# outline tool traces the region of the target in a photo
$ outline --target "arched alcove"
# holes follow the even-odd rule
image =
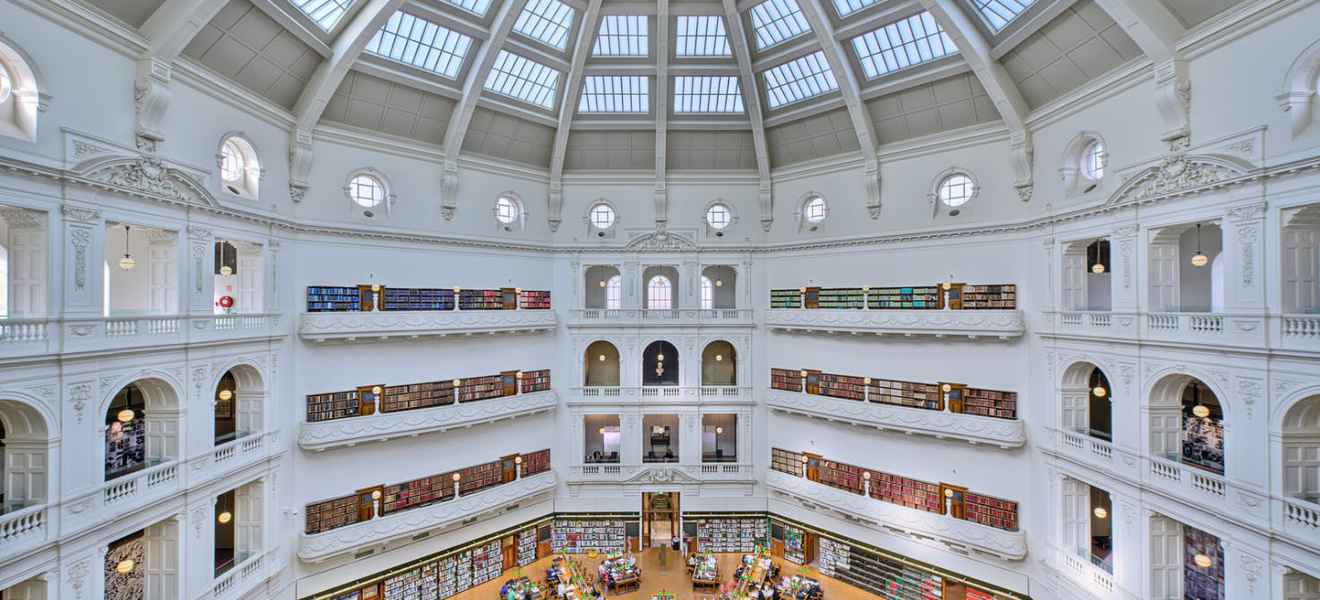
[[[643,272],[643,307],[649,310],[670,310],[679,308],[679,275],[677,269],[671,266],[649,266]]]
[[[621,277],[619,269],[611,265],[593,265],[584,270],[584,308],[591,309],[622,309],[622,294]]]
[[[1106,441],[1112,441],[1112,400],[1113,389],[1106,374],[1095,364],[1083,361],[1072,364],[1064,372],[1060,387],[1061,428]]]
[[[107,404],[102,432],[104,443],[104,476],[107,481],[133,473],[158,464],[177,459],[179,454],[180,406],[177,393],[169,383],[159,379],[145,378],[133,382],[120,389]]]
[[[1282,425],[1281,440],[1282,482],[1284,495],[1320,505],[1320,395],[1312,395],[1297,401],[1285,414]]]
[[[1151,445],[1151,456],[1160,457],[1220,475],[1225,474],[1227,454],[1225,407],[1213,390],[1201,380],[1186,374],[1170,374],[1162,378],[1153,386],[1149,405]]]
[[[0,492],[3,496],[3,502],[11,507],[39,504],[49,498],[50,468],[52,436],[46,420],[38,409],[24,401],[5,399],[0,401]]]
[[[1061,305],[1068,310],[1107,311],[1112,308],[1112,263],[1110,259],[1110,244],[1106,238],[1093,238],[1069,243],[1064,247],[1061,283]]]
[[[731,309],[737,307],[736,295],[737,287],[737,272],[734,267],[727,265],[711,265],[702,269],[702,285],[701,308],[706,310],[717,309]]]
[[[732,344],[723,340],[711,341],[703,350],[702,355],[701,386],[737,386],[736,359],[736,351]]]
[[[680,359],[676,346],[664,340],[657,340],[646,347],[642,355],[642,386],[679,386],[679,371]]]
[[[617,348],[608,341],[599,340],[588,345],[584,355],[584,386],[620,386],[620,357]]]
[[[266,393],[265,386],[259,371],[251,365],[242,364],[234,367],[224,373],[215,387],[215,394],[213,399],[215,444],[219,445],[242,437],[261,432],[263,425],[263,416]]]

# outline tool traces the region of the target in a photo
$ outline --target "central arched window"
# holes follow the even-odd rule
[[[727,227],[731,222],[732,216],[732,212],[726,205],[717,203],[718,204],[711,205],[707,211],[706,218],[708,224],[713,228],[717,230],[721,230]]]
[[[358,174],[351,178],[348,191],[350,197],[355,203],[364,208],[373,208],[380,205],[386,197],[386,189],[383,181],[373,175],[365,174]]]
[[[809,223],[816,224],[822,222],[826,217],[828,213],[828,208],[825,200],[819,196],[813,196],[807,200],[803,208],[803,218]]]
[[[244,172],[244,156],[234,139],[230,138],[225,141],[222,147],[221,174],[224,181],[232,184],[241,182]]]
[[[222,140],[217,157],[222,188],[230,193],[251,200],[256,200],[259,195],[259,187],[262,171],[256,151],[253,145],[239,133],[233,133],[225,136]]]
[[[975,183],[968,175],[961,173],[956,173],[946,177],[940,182],[937,193],[941,203],[951,208],[959,207],[966,203],[975,195],[976,189]]]
[[[613,310],[621,309],[622,300],[621,275],[614,275],[607,281],[606,290],[606,308]]]
[[[1107,154],[1103,142],[1097,139],[1092,141],[1085,150],[1083,156],[1083,168],[1086,176],[1094,180],[1098,180],[1103,178],[1107,162]]]
[[[651,310],[668,310],[672,309],[672,284],[668,277],[661,275],[656,275],[649,280],[647,286],[648,291],[647,300],[647,308]]]
[[[615,218],[614,210],[607,204],[601,202],[594,205],[589,212],[589,217],[591,225],[597,229],[602,230],[608,229],[614,224]]]
[[[714,285],[710,278],[703,275],[701,278],[701,309],[705,310],[709,310],[713,309],[714,301]]]
[[[507,196],[501,196],[496,200],[495,207],[495,215],[497,220],[503,224],[512,224],[520,217],[521,210],[517,201]]]

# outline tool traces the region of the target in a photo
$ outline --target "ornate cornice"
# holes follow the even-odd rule
[[[943,439],[958,439],[975,445],[980,444],[997,446],[1004,449],[1022,447],[1026,441],[1026,427],[1023,421],[1015,419],[1011,420],[842,399],[798,393],[772,391],[766,398],[766,406],[778,412],[851,423],[855,425],[905,433],[931,436]]]
[[[302,423],[298,442],[302,449],[320,451],[374,441],[383,441],[401,437],[438,432],[490,422],[552,411],[558,403],[558,395],[552,391],[547,391],[431,408],[319,422]]]
[[[899,334],[903,335],[964,336],[971,338],[997,338],[1003,340],[1019,337],[1025,333],[1025,321],[1021,310],[960,310],[954,311],[932,310],[770,309],[765,311],[764,323],[769,329],[787,332]]]
[[[471,311],[455,310],[451,311],[425,311],[314,313],[304,313],[300,318],[299,333],[301,338],[317,341],[341,340],[345,341],[376,340],[394,337],[404,337],[462,335],[474,333],[510,333],[525,334],[553,330],[557,324],[556,312],[552,310],[501,310]]]

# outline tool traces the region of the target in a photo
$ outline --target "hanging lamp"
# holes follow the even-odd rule
[[[1106,266],[1100,259],[1100,244],[1103,242],[1098,240],[1091,245],[1095,247],[1093,263],[1091,269],[1092,272],[1096,274],[1103,274],[1106,270]]]
[[[221,243],[221,261],[220,274],[223,276],[230,276],[233,272],[233,268],[226,263],[225,256],[226,256],[225,249],[229,244],[223,241]]]
[[[1197,251],[1191,258],[1190,262],[1193,267],[1205,267],[1209,262],[1209,258],[1201,251],[1201,223],[1196,224],[1197,238]]]
[[[1193,395],[1194,405],[1191,412],[1195,417],[1204,418],[1210,416],[1211,412],[1208,406],[1201,403],[1199,395],[1199,385],[1194,383],[1193,386]]]
[[[126,224],[124,225],[125,233],[125,255],[119,260],[118,264],[122,270],[132,270],[136,265],[136,261],[131,255],[129,248],[129,236],[130,226]]]

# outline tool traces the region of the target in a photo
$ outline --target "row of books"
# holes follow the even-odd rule
[[[757,544],[764,544],[768,539],[768,520],[763,517],[758,518],[708,518],[697,521],[699,549],[704,552],[751,553],[755,551]]]
[[[306,418],[309,423],[373,414],[378,400],[380,413],[390,413],[448,405],[457,402],[470,402],[525,393],[551,390],[551,374],[549,369],[522,372],[508,371],[499,374],[458,379],[459,385],[454,385],[455,379],[399,385],[381,386],[379,399],[375,397],[374,386],[365,386],[356,390],[306,395]]]
[[[514,309],[547,310],[551,308],[551,292],[542,290],[526,290],[507,288],[490,290],[442,288],[408,288],[361,284],[356,286],[307,286],[306,291],[307,312],[408,311],[449,311],[457,308],[461,310],[510,310]]]
[[[358,498],[355,494],[307,505],[305,516],[305,533],[314,534],[349,525],[357,522],[359,514]]]
[[[939,285],[837,288],[806,287],[795,289],[771,289],[770,294],[770,309],[820,309],[927,310],[948,308],[953,310],[1016,309],[1016,288],[1015,284],[973,285],[952,283]]]
[[[939,575],[899,561],[890,559],[860,547],[856,547],[823,537],[820,541],[820,557],[817,564],[822,573],[858,587],[879,597],[892,600],[939,600],[943,598],[943,578]]]
[[[965,519],[1008,531],[1016,531],[1018,527],[1018,506],[1016,502],[981,495],[968,492],[964,494],[965,510]]]
[[[309,286],[306,293],[307,312],[334,312],[357,311],[361,310],[359,290],[355,287]]]
[[[989,309],[1011,309],[1016,308],[1016,286],[1012,284],[1002,285],[964,285],[958,290],[961,295],[959,308],[966,310]],[[951,296],[951,304],[954,297]]]
[[[592,552],[604,553],[624,551],[626,543],[626,523],[621,520],[594,520],[556,519],[552,536],[552,551],[572,554]]]
[[[771,368],[771,388],[781,390],[799,392],[803,391],[803,378],[800,371],[795,369],[794,370]]]
[[[947,405],[954,412],[996,418],[1017,419],[1017,396],[1016,392],[971,388],[958,384],[923,383],[827,373],[811,369],[795,370],[771,368],[770,386],[774,389],[860,401],[864,401],[931,410],[944,410]],[[947,393],[941,390],[942,386],[949,387]]]
[[[773,470],[800,477],[804,475],[804,467],[801,459],[803,454],[772,447],[771,463],[770,468]]]

